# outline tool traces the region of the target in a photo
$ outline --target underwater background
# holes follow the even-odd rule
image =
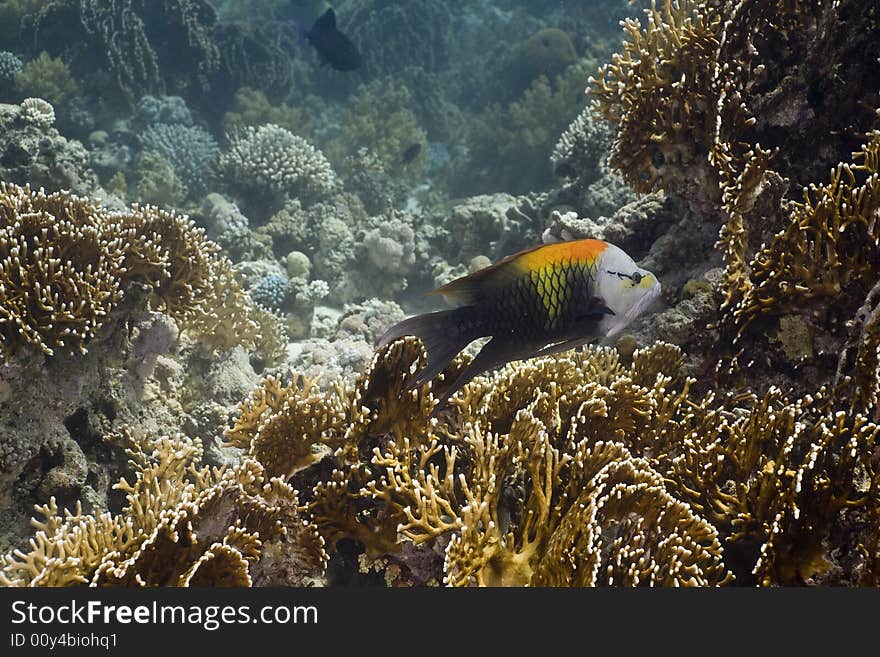
[[[341,0],[335,4],[305,0],[0,0],[0,585],[307,586],[879,585],[880,557],[880,5],[870,0],[656,0]],[[406,317],[447,307],[429,292],[528,248],[586,237],[616,245],[663,285],[658,298],[626,327],[576,350],[503,363],[475,378],[435,410],[481,345],[453,354],[433,382],[411,386],[429,362],[425,343],[412,335],[376,347],[384,333]]]

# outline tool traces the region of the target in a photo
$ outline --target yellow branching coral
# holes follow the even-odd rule
[[[832,173],[830,181],[823,185],[812,185],[804,191],[804,202],[792,204],[787,226],[755,255],[749,265],[748,285],[737,304],[730,309],[739,335],[759,316],[776,315],[796,309],[810,308],[813,301],[827,303],[838,298],[849,288],[870,289],[880,275],[880,131],[873,131],[860,151],[854,154],[853,164],[840,164]]]
[[[269,362],[280,359],[286,341],[280,322],[256,321],[249,315],[258,313],[231,272],[231,264],[190,220],[150,207],[134,207],[128,212],[108,212],[85,199],[63,192],[50,194],[0,182],[0,348],[8,353],[24,345],[32,345],[52,356],[58,349],[70,352],[84,351],[131,284],[140,284],[148,287],[154,303],[187,329],[226,349],[237,344],[262,347]]]
[[[5,557],[3,581],[17,583],[168,584],[212,581],[230,585],[271,581],[262,565],[271,553],[274,573],[291,573],[279,544],[296,527],[308,563],[316,563],[319,544],[335,550],[343,539],[360,544],[368,559],[402,559],[402,543],[445,551],[444,580],[449,585],[714,585],[734,582],[773,585],[823,581],[843,554],[850,581],[877,581],[880,516],[880,426],[859,408],[838,412],[840,401],[825,390],[793,400],[774,388],[765,393],[693,395],[694,381],[681,375],[683,356],[679,348],[661,342],[636,352],[629,367],[622,366],[611,349],[597,347],[508,365],[491,376],[474,378],[436,419],[427,418],[443,378],[411,394],[403,389],[425,355],[416,340],[401,340],[378,354],[368,372],[351,388],[318,389],[313,381],[266,378],[243,405],[227,436],[228,444],[244,449],[240,466],[218,470],[194,468],[201,446],[183,438],[140,443],[132,452],[137,479],[119,485],[130,501],[123,514],[61,518],[51,505],[29,551]],[[290,486],[305,486],[301,497]]]
[[[330,394],[320,392],[315,381],[305,379],[283,386],[277,378],[269,376],[262,383],[240,407],[240,413],[232,427],[225,432],[228,445],[244,449],[248,455],[263,463],[271,476],[289,476],[319,460],[331,447],[336,445],[344,432],[344,420],[341,403]]]
[[[31,343],[51,356],[57,348],[81,352],[123,295],[122,280],[125,244],[113,231],[103,231],[83,201],[58,194],[31,193],[29,189],[0,183],[0,344],[7,348],[19,342]]]
[[[322,540],[313,527],[300,518],[296,492],[280,479],[269,477],[260,464],[248,458],[235,468],[195,468],[203,452],[199,441],[181,436],[137,439],[125,431],[112,438],[127,445],[136,477],[132,484],[123,478],[116,487],[126,493],[127,505],[119,514],[82,515],[81,508],[60,518],[55,502],[37,509],[45,519],[33,522],[38,531],[28,551],[19,550],[2,558],[1,583],[6,586],[50,586],[87,584],[93,586],[220,586],[262,584],[301,584],[321,576],[327,561]]]
[[[632,459],[626,449],[618,443],[574,443],[566,452],[553,447],[541,422],[525,411],[519,413],[509,436],[489,438],[491,446],[510,443],[511,458],[494,459],[499,468],[469,492],[462,514],[460,533],[454,534],[446,553],[447,582],[453,585],[641,585],[722,584],[730,578],[721,561],[721,549],[716,530],[665,491],[661,477],[642,460]],[[510,469],[524,473],[523,483],[530,491],[518,513],[518,526],[511,522],[512,510],[504,507],[505,476]]]
[[[401,391],[424,356],[416,341],[405,340],[382,352],[353,390],[334,390],[330,396],[337,411],[308,432],[308,443],[334,446],[316,473],[324,472],[302,505],[331,547],[343,538],[359,541],[370,558],[397,553],[400,540],[422,545],[441,541],[446,547],[445,581],[449,584],[699,585],[729,583],[732,576],[769,585],[819,580],[829,568],[831,541],[846,526],[855,528],[850,549],[865,577],[873,576],[874,525],[880,514],[880,466],[877,425],[860,412],[834,413],[833,400],[825,392],[792,401],[775,388],[764,394],[692,395],[693,381],[680,375],[684,356],[679,348],[661,342],[635,353],[629,368],[621,365],[612,349],[593,347],[581,352],[511,364],[489,377],[479,377],[453,398],[437,423],[427,419],[436,392],[429,385],[415,394]],[[252,440],[274,415],[281,426],[291,423],[290,441],[277,440],[271,458],[283,469],[303,455],[288,401],[313,392],[267,379],[245,407],[242,434]],[[737,553],[735,568],[724,558],[728,547]],[[340,434],[339,417],[348,428]]]
[[[658,187],[684,193],[701,214],[717,214],[726,218],[718,244],[725,256],[723,323],[738,338],[756,318],[794,311],[820,312],[841,295],[871,288],[878,276],[880,257],[878,158],[880,139],[874,131],[852,162],[836,166],[828,183],[808,186],[802,203],[783,202],[784,179],[769,167],[777,152],[757,144],[756,119],[748,105],[768,102],[770,77],[783,75],[773,57],[784,50],[784,68],[804,59],[794,53],[808,46],[820,19],[834,25],[839,7],[811,1],[755,3],[742,0],[668,0],[650,5],[644,27],[636,20],[625,21],[625,48],[589,82],[595,110],[618,126],[609,161],[636,190],[646,192]],[[785,78],[776,90],[783,94],[794,78]],[[763,117],[771,128],[778,118]],[[761,230],[779,232],[765,239]]]
[[[828,538],[845,510],[859,509],[876,518],[880,510],[880,461],[877,457],[878,426],[859,413],[833,412],[823,391],[792,402],[776,388],[761,397],[750,395],[718,400],[712,394],[699,404],[690,404],[678,421],[670,426],[671,436],[669,447],[657,456],[657,469],[664,474],[671,490],[714,524],[730,543],[737,543],[759,555],[752,570],[762,584],[794,584],[822,573],[828,568]]]
[[[415,448],[407,441],[376,450],[372,462],[385,470],[368,488],[369,495],[399,509],[405,518],[398,530],[417,544],[445,533],[452,534],[446,553],[446,580],[454,585],[652,584],[718,584],[729,580],[716,530],[665,491],[662,477],[644,460],[633,460],[622,444],[594,440],[594,434],[635,439],[637,426],[653,413],[649,391],[644,388],[636,389],[607,349],[596,349],[572,362],[568,359],[547,359],[506,369],[493,383],[502,392],[531,366],[544,370],[545,384],[567,374],[583,380],[575,389],[550,385],[538,387],[524,409],[516,412],[503,435],[481,427],[491,425],[492,414],[479,412],[462,427],[463,434],[452,445],[433,434],[429,442]],[[639,359],[642,376],[656,363],[680,362],[680,351],[662,344],[656,354],[644,353]],[[614,469],[615,483],[604,482],[603,468],[626,458],[631,464],[628,470]],[[621,524],[628,528],[620,533],[629,539],[605,542],[609,531]],[[597,374],[605,375],[609,388],[589,379]],[[670,381],[654,370],[654,382]],[[577,518],[589,507],[593,515]],[[604,389],[607,399],[596,398]],[[618,501],[624,495],[631,505]]]
[[[432,385],[409,393],[403,387],[425,356],[417,341],[408,338],[377,354],[370,369],[340,403],[347,409],[349,425],[329,462],[336,464],[329,476],[318,481],[304,506],[331,547],[341,538],[358,540],[372,557],[397,552],[401,538],[421,544],[449,534],[446,578],[450,584],[550,584],[569,578],[584,584],[615,583],[718,584],[729,580],[716,530],[668,492],[661,476],[647,461],[631,458],[621,443],[606,443],[600,438],[628,440],[634,445],[648,444],[683,403],[688,384],[673,371],[665,376],[662,368],[678,369],[683,358],[679,349],[663,344],[636,354],[632,371],[620,365],[613,350],[598,347],[566,358],[545,358],[509,366],[493,377],[480,377],[455,397],[445,420],[435,425],[427,417],[434,404]],[[276,380],[267,380],[244,406],[237,437],[255,439],[272,415],[285,424],[289,398],[297,396],[299,386],[285,387]],[[586,488],[595,492],[592,501],[608,512],[587,539],[573,518]],[[589,552],[602,567],[602,574],[578,579],[567,565],[571,551]],[[623,454],[633,462],[629,470],[615,470],[613,484],[596,478],[603,467]],[[282,465],[299,456],[295,431],[291,441],[274,443],[290,454],[273,456]],[[607,497],[624,493],[637,502],[625,513]],[[630,542],[606,540],[610,527],[620,526]],[[645,555],[638,570],[628,569],[628,555]],[[338,429],[330,427],[327,435],[339,437]]]
[[[204,230],[195,226],[193,222],[152,206],[141,207],[136,205],[126,213],[111,213],[110,218],[128,240],[129,245],[126,250],[125,271],[127,279],[150,285],[158,305],[169,315],[184,322],[195,314],[201,303],[210,296],[220,247],[205,238]]]
[[[374,356],[364,375],[359,378],[351,405],[352,415],[349,419],[350,424],[347,434],[347,444],[359,443],[362,435],[380,435],[388,433],[399,439],[406,435],[412,427],[423,425],[433,407],[433,399],[429,390],[425,387],[407,392],[406,384],[415,373],[426,364],[426,356],[418,340],[408,337],[393,344]],[[441,374],[438,383],[445,379]]]
[[[638,20],[626,19],[623,24],[627,37],[622,54],[614,56],[613,62],[600,68],[598,78],[590,78],[590,92],[594,100],[594,106],[602,117],[618,124],[618,130],[609,161],[635,190],[649,192],[658,186],[669,189],[691,169],[700,178],[706,177],[703,169],[705,160],[714,143],[715,129],[713,110],[719,95],[712,80],[713,72],[704,65],[712,60],[719,47],[721,18],[713,9],[692,0],[665,0],[659,10],[654,3],[647,12],[647,25],[643,30]]]

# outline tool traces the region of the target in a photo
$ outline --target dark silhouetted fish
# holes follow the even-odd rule
[[[431,411],[434,416],[450,397],[478,374],[511,361],[556,353],[617,333],[648,307],[659,294],[661,287],[655,276],[640,267],[620,248],[600,240],[584,239],[544,245],[510,256],[491,266],[451,282],[435,291],[459,303],[460,307],[411,317],[391,327],[377,342],[380,348],[403,336],[414,335],[421,339],[427,352],[427,364],[407,386],[412,389],[426,383],[439,374],[464,347],[479,337],[492,336]]]
[[[402,156],[402,160],[403,164],[409,164],[418,157],[422,149],[422,146],[420,142],[417,142],[412,144],[404,150]]]
[[[331,7],[315,22],[311,29],[304,34],[305,39],[315,48],[320,58],[336,70],[343,71],[351,71],[360,67],[363,61],[362,57],[354,43],[347,36],[337,29],[335,12]]]

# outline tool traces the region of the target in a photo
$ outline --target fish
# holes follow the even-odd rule
[[[422,149],[422,144],[419,142],[414,142],[403,151],[401,159],[403,164],[409,164],[418,157]]]
[[[336,17],[334,9],[330,8],[316,20],[311,29],[304,33],[303,38],[314,47],[320,58],[334,69],[340,71],[354,71],[362,65],[363,59],[355,44],[342,32],[336,28]]]
[[[405,335],[420,338],[427,353],[427,363],[406,386],[409,391],[426,384],[446,368],[456,355],[474,340],[489,337],[488,341],[464,369],[432,410],[431,417],[435,417],[450,398],[476,376],[510,362],[558,353],[615,335],[646,310],[660,294],[661,284],[654,274],[638,266],[626,252],[611,243],[594,239],[582,239],[540,245],[511,255],[490,266],[455,280],[433,291],[458,305],[453,308],[412,316],[390,327],[376,342],[377,351]]]

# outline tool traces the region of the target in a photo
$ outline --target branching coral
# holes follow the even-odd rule
[[[228,261],[218,256],[219,249],[191,221],[149,206],[135,206],[128,212],[107,212],[85,199],[61,192],[49,194],[3,183],[0,187],[0,315],[0,343],[7,352],[28,343],[51,355],[57,350],[82,351],[132,284],[146,285],[154,303],[190,331],[210,331],[204,337],[228,346],[257,341],[257,324],[247,316],[252,305],[230,272]]]
[[[234,468],[200,468],[196,465],[202,454],[201,442],[183,437],[137,438],[123,431],[112,438],[127,447],[135,477],[132,483],[123,478],[115,487],[126,494],[126,507],[119,513],[83,514],[80,508],[61,516],[54,500],[38,509],[43,519],[33,521],[37,531],[28,551],[19,550],[2,558],[0,581],[4,586],[53,586],[87,584],[91,586],[180,586],[305,585],[321,577],[327,560],[322,541],[312,525],[304,523],[297,509],[297,494],[280,479],[270,477],[258,463],[247,459]]]
[[[37,58],[26,63],[21,71],[16,77],[16,84],[19,90],[26,94],[43,98],[59,106],[63,106],[69,98],[77,92],[78,86],[72,76],[68,65],[59,58],[52,58],[45,50]]]
[[[171,164],[175,173],[187,187],[192,195],[204,193],[207,175],[219,152],[219,146],[210,134],[202,128],[178,123],[174,124],[156,123],[149,126],[141,136],[142,145],[145,152],[158,154]]]
[[[337,187],[337,181],[331,166],[322,153],[304,139],[279,126],[268,124],[257,128],[249,126],[242,132],[232,138],[229,149],[221,155],[219,162],[220,171],[232,185],[251,191],[266,193],[282,193],[306,202],[313,201],[327,195]]]
[[[105,232],[87,204],[77,199],[57,194],[48,195],[1,183],[0,189],[0,336],[6,349],[19,342],[34,344],[48,354],[53,354],[55,349],[82,350],[123,295],[121,276],[125,257],[124,244],[120,236],[110,231]]]
[[[592,348],[583,353],[510,365],[492,377],[480,377],[455,397],[437,425],[426,419],[435,399],[461,362],[424,390],[401,391],[424,357],[417,341],[407,339],[380,353],[352,391],[337,388],[324,399],[324,412],[316,397],[296,416],[289,401],[313,396],[312,389],[268,380],[242,410],[242,426],[231,430],[239,445],[253,453],[266,426],[272,449],[260,452],[302,484],[319,475],[304,504],[332,549],[341,538],[357,539],[372,557],[397,552],[395,538],[423,546],[445,537],[447,584],[704,585],[753,580],[768,585],[820,580],[833,565],[849,577],[873,576],[870,555],[880,514],[880,462],[877,458],[878,426],[862,414],[834,412],[832,399],[823,393],[792,401],[774,389],[764,395],[694,396],[693,381],[679,374],[684,359],[680,349],[663,343],[636,352],[629,367],[621,366],[614,350]],[[322,453],[320,465],[307,466]]]
[[[283,386],[277,378],[269,376],[262,383],[240,407],[240,413],[232,427],[225,432],[228,445],[241,448],[261,462],[267,464],[268,472],[273,476],[289,476],[315,462],[323,455],[321,445],[327,448],[332,442],[332,437],[343,434],[342,404],[331,395],[321,394],[314,381],[304,380]]]
[[[880,275],[880,131],[873,131],[860,151],[854,154],[854,164],[841,164],[833,171],[829,183],[805,188],[803,203],[792,203],[787,225],[756,253],[748,266],[747,278],[739,277],[741,299],[730,310],[739,334],[743,333],[750,323],[760,316],[785,313],[795,309],[818,309],[852,290],[868,290]]]
[[[599,348],[507,366],[490,377],[478,377],[454,398],[437,422],[428,418],[436,398],[464,363],[459,360],[428,386],[406,392],[405,385],[426,358],[418,341],[408,337],[381,351],[355,386],[320,391],[313,381],[266,378],[245,403],[226,435],[229,445],[243,449],[241,465],[226,471],[196,470],[167,457],[132,484],[120,484],[132,501],[127,521],[100,519],[102,540],[125,545],[118,556],[93,555],[84,561],[89,575],[67,560],[51,562],[62,521],[58,517],[41,526],[30,556],[6,557],[5,579],[123,583],[186,583],[210,563],[229,564],[218,581],[245,584],[259,563],[236,534],[200,536],[203,526],[230,527],[244,535],[255,529],[234,522],[245,507],[258,509],[247,517],[264,524],[268,513],[256,497],[278,489],[277,505],[294,513],[293,500],[284,479],[304,492],[295,511],[309,518],[332,551],[342,539],[358,541],[369,557],[402,559],[401,541],[424,547],[445,546],[444,580],[451,585],[719,585],[734,581],[772,585],[821,581],[833,569],[847,581],[872,581],[877,577],[875,556],[880,513],[880,427],[860,412],[834,411],[835,400],[825,392],[791,401],[775,388],[764,395],[695,396],[692,380],[681,376],[682,352],[664,342],[636,352],[629,367],[621,365],[614,350]],[[156,452],[186,454],[194,443],[178,440],[173,449]],[[180,543],[169,558],[170,535],[179,529]],[[75,513],[65,526],[75,526],[93,527]],[[259,526],[260,536],[277,537],[271,524]]]

